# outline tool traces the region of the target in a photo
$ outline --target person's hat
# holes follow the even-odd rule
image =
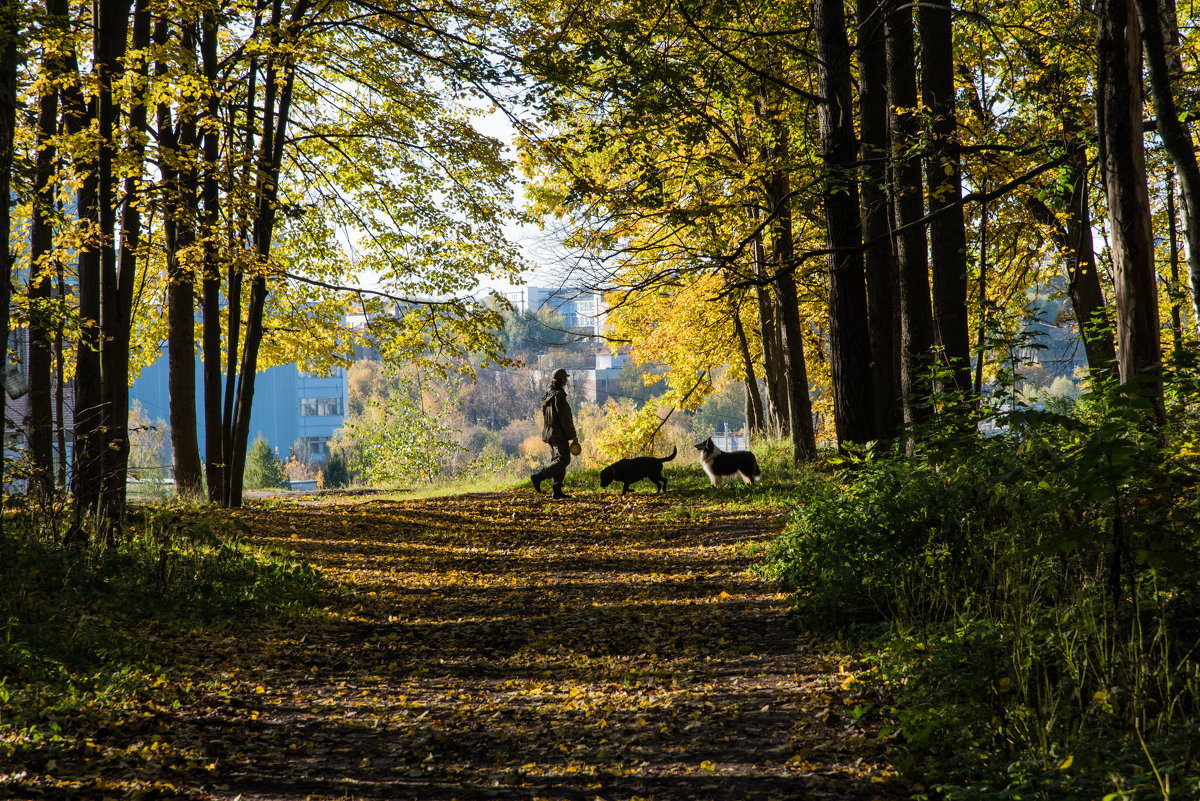
[[[571,454],[576,456],[580,455],[582,450],[581,445],[577,442],[572,442],[569,447],[569,450]]]
[[[553,374],[553,380],[560,382],[568,378],[569,374],[566,370],[562,368],[558,368]]]

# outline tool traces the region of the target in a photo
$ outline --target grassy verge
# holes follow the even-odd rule
[[[790,458],[791,443],[781,440],[763,440],[754,445],[763,473],[762,481],[752,487],[738,481],[728,482],[719,487],[713,487],[692,454],[681,452],[679,456],[663,466],[670,493],[685,494],[703,493],[708,498],[722,502],[767,507],[793,505],[796,498],[806,495],[805,486],[820,474],[811,466],[794,466]],[[508,471],[484,477],[470,476],[436,482],[381,489],[377,497],[387,500],[416,499],[513,490],[531,489],[528,472]],[[573,465],[569,469],[564,486],[567,492],[593,492],[603,496],[616,496],[620,494],[620,484],[603,489],[600,485],[600,467],[583,468]],[[631,488],[630,492],[639,493],[655,492],[655,487],[648,481],[642,481]]]
[[[118,717],[129,701],[152,689],[156,698],[169,704],[172,696],[200,690],[169,681],[173,667],[161,643],[199,631],[221,631],[285,609],[300,613],[321,603],[324,580],[310,567],[277,553],[247,546],[231,522],[220,522],[204,509],[141,507],[131,514],[127,537],[118,544],[95,543],[70,550],[41,538],[32,518],[20,511],[6,513],[0,543],[0,753],[19,762],[22,751],[35,751],[43,760],[56,743],[68,743],[61,735],[65,719],[101,726],[106,718]]]

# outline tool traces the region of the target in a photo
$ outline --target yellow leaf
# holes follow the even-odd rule
[[[1059,770],[1066,771],[1072,766],[1073,762],[1073,755],[1069,755],[1064,759],[1062,760],[1058,766]]]
[[[715,764],[711,761],[703,761],[700,766],[701,769],[705,771],[711,772],[715,771]]]
[[[1008,693],[1011,689],[1011,680],[1007,677],[1005,677],[1000,679],[997,685],[997,688],[1000,693]]]

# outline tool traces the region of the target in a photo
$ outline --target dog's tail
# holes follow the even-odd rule
[[[659,457],[660,462],[665,462],[670,461],[674,459],[677,453],[677,447],[673,447],[672,453],[666,457]]]

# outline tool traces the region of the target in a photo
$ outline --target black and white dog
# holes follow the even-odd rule
[[[755,455],[749,451],[741,451],[725,452],[718,448],[711,437],[695,446],[700,455],[701,463],[713,486],[719,486],[724,480],[739,476],[746,483],[755,484],[761,477],[761,472]]]
[[[624,484],[622,495],[628,492],[631,485],[643,479],[648,479],[658,487],[658,492],[664,491],[667,481],[662,472],[664,463],[671,460],[676,456],[677,448],[673,448],[672,453],[666,457],[658,457],[646,456],[622,459],[602,469],[600,476],[600,484],[603,489],[616,480]]]

